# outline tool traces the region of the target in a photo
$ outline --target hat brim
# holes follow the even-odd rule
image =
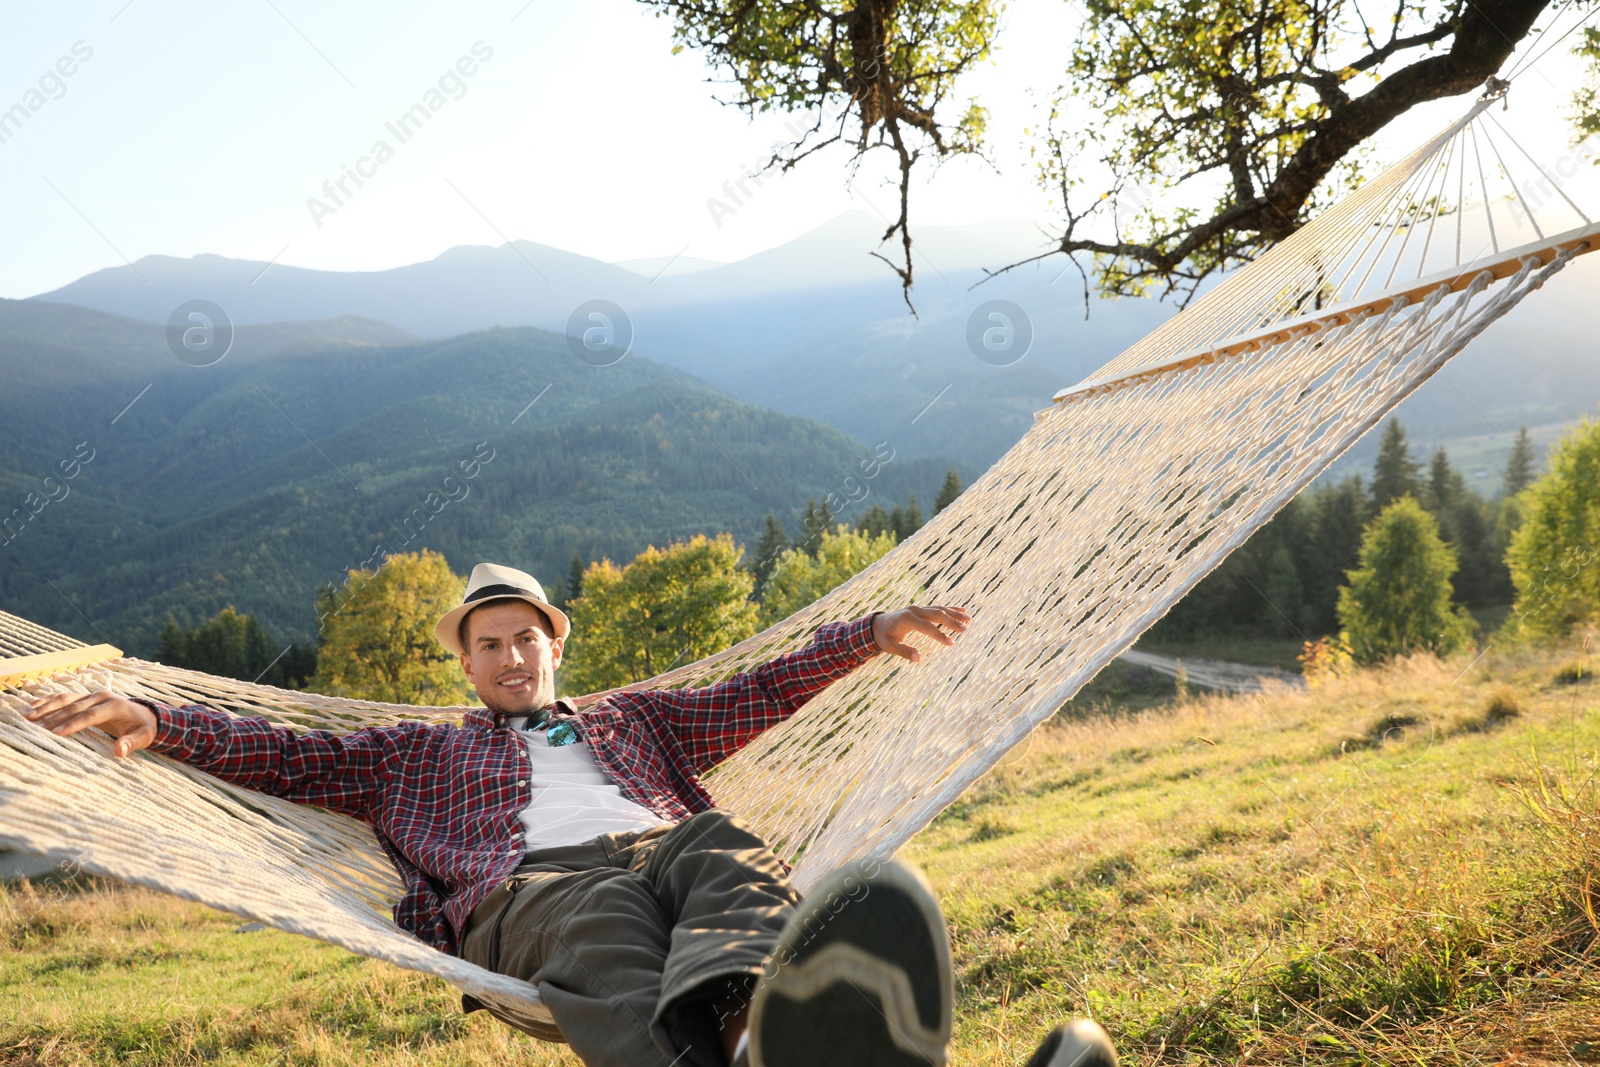
[[[473,610],[494,603],[509,600],[518,600],[528,603],[543,613],[551,624],[555,638],[565,639],[570,630],[570,621],[564,613],[547,602],[527,595],[508,593],[462,604],[449,611],[437,621],[434,630],[436,638],[446,649],[459,656],[465,651],[459,639],[461,621]]]

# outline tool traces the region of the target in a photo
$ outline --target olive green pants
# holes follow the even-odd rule
[[[785,869],[766,843],[736,818],[716,810],[700,813],[674,826],[598,837],[592,841],[530,852],[521,865],[474,910],[460,954],[472,963],[534,983],[561,1032],[534,1036],[566,1040],[589,1067],[668,1067],[721,1067],[724,1062],[722,1022],[745,1004],[799,895],[787,882]]]

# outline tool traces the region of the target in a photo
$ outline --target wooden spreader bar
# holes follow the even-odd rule
[[[50,677],[85,666],[120,659],[123,655],[121,650],[109,644],[98,644],[45,653],[0,659],[0,688],[14,687],[44,678]]]
[[[1539,266],[1549,265],[1559,251],[1575,249],[1578,255],[1593,250],[1600,242],[1600,223],[1595,223],[1418,280],[1404,283],[1384,292],[1337,307],[1282,322],[1255,332],[1241,335],[1204,350],[1194,351],[1107,378],[1084,382],[1060,391],[1053,397],[1055,404],[1122,387],[1161,373],[1206,364],[1237,353],[1275,345],[1304,334],[1342,325],[1361,315],[1386,311],[1396,303],[1409,304],[1444,286],[1453,292],[1467,288],[1477,276],[1487,271],[1497,280],[1518,272],[1528,258],[1537,258]]]

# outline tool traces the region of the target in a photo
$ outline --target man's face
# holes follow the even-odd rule
[[[494,602],[473,611],[466,619],[464,639],[465,651],[459,656],[464,673],[485,706],[494,713],[519,715],[551,706],[555,699],[554,672],[561,660],[562,640],[553,636],[548,618],[536,608],[521,599]]]

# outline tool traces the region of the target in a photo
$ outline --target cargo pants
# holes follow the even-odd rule
[[[590,841],[529,852],[520,866],[474,910],[460,952],[471,963],[534,983],[559,1028],[559,1034],[532,1032],[545,1039],[566,1040],[588,1067],[723,1067],[723,1021],[745,1005],[799,896],[787,881],[786,868],[757,834],[735,817],[713,809],[671,826],[601,836]]]

